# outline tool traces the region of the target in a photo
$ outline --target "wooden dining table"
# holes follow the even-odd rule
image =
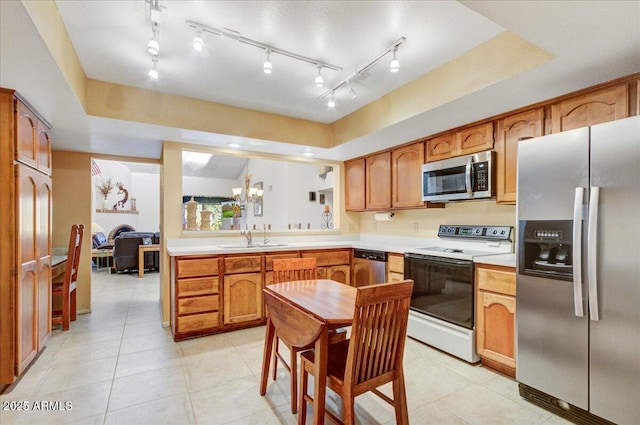
[[[265,396],[275,335],[291,346],[300,347],[315,344],[315,359],[313,417],[313,424],[323,424],[325,414],[326,376],[329,338],[328,331],[351,325],[353,320],[356,294],[356,288],[328,279],[309,280],[285,282],[266,286],[263,290],[268,311],[260,388],[260,394]]]

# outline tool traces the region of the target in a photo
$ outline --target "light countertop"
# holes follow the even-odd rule
[[[481,264],[485,264],[501,266],[510,267],[516,267],[516,253],[508,253],[506,254],[500,254],[478,257],[475,260],[476,263]]]

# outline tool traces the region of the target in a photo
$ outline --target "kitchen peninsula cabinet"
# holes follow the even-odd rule
[[[263,318],[263,292],[261,268],[262,261],[260,255],[229,257],[224,258],[224,312],[223,316],[225,325],[258,320]]]
[[[476,323],[477,351],[482,360],[483,365],[497,370],[510,376],[515,377],[516,364],[515,359],[515,345],[516,283],[515,268],[485,264],[476,264]]]
[[[497,203],[504,204],[515,204],[517,192],[517,148],[520,141],[526,139],[544,135],[544,112],[543,108],[537,108],[505,117],[497,121],[496,159],[497,175]]]
[[[365,158],[359,158],[357,159],[345,162],[345,209],[348,211],[360,211],[364,210],[366,206],[365,201],[365,187],[366,183],[365,176]]]
[[[301,252],[301,257],[305,258],[310,257],[315,257],[317,262],[317,273],[319,279],[329,279],[337,281],[347,285],[351,285],[351,273],[352,253],[352,249],[340,249],[338,250],[304,251]]]
[[[387,151],[378,154],[367,156],[365,160],[365,177],[366,181],[365,188],[365,202],[367,210],[383,210],[391,208],[391,153]]]
[[[4,254],[0,258],[0,337],[0,390],[17,379],[44,348],[51,332],[51,212],[52,181],[50,176],[51,166],[50,126],[25,99],[13,90],[0,88],[0,180],[3,184],[3,195],[0,199],[0,248]]]
[[[175,282],[172,286],[172,301],[171,324],[175,340],[211,333],[220,327],[220,281],[219,276],[220,262],[219,257],[199,257],[177,258],[174,263]]]
[[[574,96],[551,105],[552,125],[552,132],[556,133],[606,122],[625,118],[629,116],[629,92],[627,83],[623,83],[617,85]]]

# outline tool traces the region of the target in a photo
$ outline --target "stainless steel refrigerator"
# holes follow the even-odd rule
[[[517,215],[518,224],[516,320],[517,334],[516,363],[520,394],[528,400],[580,423],[599,423],[603,419],[620,424],[638,424],[640,420],[640,122],[640,116],[523,141],[518,145],[518,182]]]

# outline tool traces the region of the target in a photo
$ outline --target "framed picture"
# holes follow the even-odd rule
[[[258,202],[254,203],[254,216],[263,216],[263,199],[264,198],[260,197]],[[253,186],[254,188],[259,189],[263,189],[263,182],[256,182]]]

